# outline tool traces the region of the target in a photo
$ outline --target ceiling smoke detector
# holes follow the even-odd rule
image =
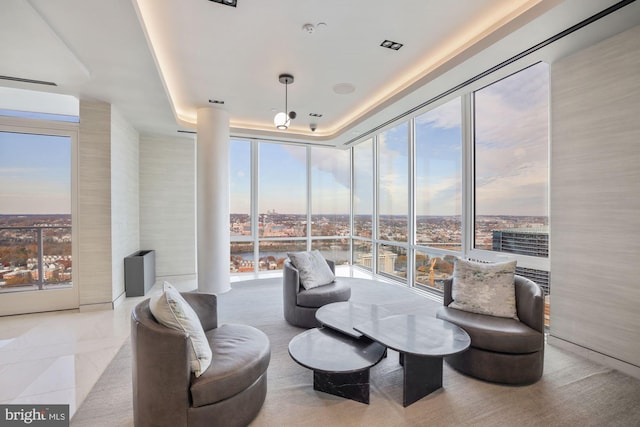
[[[308,34],[312,34],[317,31],[319,31],[327,27],[327,24],[324,22],[320,22],[315,25],[311,23],[307,23],[302,26],[302,31],[306,32]]]
[[[211,0],[209,1],[213,1],[213,2],[225,5],[235,7],[237,6],[237,0]]]

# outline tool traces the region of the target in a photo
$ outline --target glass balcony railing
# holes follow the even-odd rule
[[[0,293],[67,288],[72,287],[72,249],[71,226],[64,226],[53,225],[43,226],[0,227]]]

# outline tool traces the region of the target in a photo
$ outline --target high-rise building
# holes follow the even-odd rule
[[[540,228],[518,228],[499,230],[494,230],[492,247],[494,251],[504,252],[539,257],[548,257],[549,249],[549,233],[545,226]],[[546,295],[550,295],[550,275],[548,271],[517,267],[516,273],[535,282],[542,288]]]
[[[548,257],[549,239],[548,228],[512,228],[514,229],[493,230],[493,240],[492,247],[494,251],[505,252],[524,255],[540,257]]]

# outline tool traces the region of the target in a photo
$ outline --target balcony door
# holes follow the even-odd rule
[[[78,288],[74,275],[78,260],[75,249],[75,177],[77,126],[47,122],[34,124],[29,121],[1,119],[0,127],[0,315],[20,314],[77,308],[79,299]]]

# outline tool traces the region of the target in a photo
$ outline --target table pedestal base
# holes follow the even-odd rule
[[[327,373],[314,371],[314,389],[323,392],[367,404],[369,404],[370,383],[369,382],[369,369],[352,373]]]
[[[411,354],[403,354],[404,369],[403,388],[403,406],[406,407],[442,387],[443,365],[443,357],[420,356]]]

